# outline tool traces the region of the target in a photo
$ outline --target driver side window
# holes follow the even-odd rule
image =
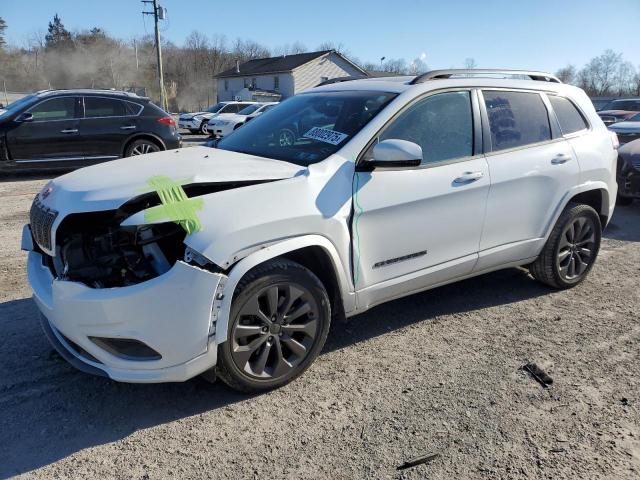
[[[399,139],[408,141],[418,144],[422,149],[424,165],[473,155],[473,125],[471,100],[469,91],[439,93],[429,96],[412,105],[398,116],[382,133],[378,138],[378,142],[389,139]],[[372,158],[372,147],[365,157]]]
[[[32,114],[34,121],[57,120],[65,120],[75,118],[76,101],[76,97],[59,97],[43,101],[27,111]]]

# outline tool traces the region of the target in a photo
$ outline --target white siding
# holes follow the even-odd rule
[[[244,79],[247,78],[247,84],[250,85],[253,78],[256,78],[256,88],[262,90],[274,91],[274,78],[277,74],[279,78],[279,89],[276,91],[281,94],[283,99],[293,95],[294,91],[293,77],[291,73],[280,73],[276,74],[263,75],[252,77],[240,77],[228,78],[229,86],[228,92],[224,88],[224,79],[218,79],[218,101],[229,101],[234,100],[235,95],[243,89],[245,84]]]
[[[238,92],[244,88],[245,84],[244,79],[247,78],[247,85],[251,84],[253,78],[256,78],[256,89],[274,91],[274,76],[279,76],[279,86],[278,93],[285,99],[307,89],[314,87],[320,83],[324,77],[329,79],[347,76],[363,76],[363,73],[337,54],[332,53],[314,60],[295,69],[291,72],[243,77],[228,78],[229,88],[225,92],[224,85],[225,79],[218,79],[218,101],[231,101]]]
[[[334,53],[332,53],[327,56],[319,58],[297,68],[293,72],[293,77],[295,85],[294,95],[304,90],[315,87],[322,81],[322,77],[332,78],[348,76],[363,76],[362,72],[357,69]]]

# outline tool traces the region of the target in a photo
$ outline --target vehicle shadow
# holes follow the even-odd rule
[[[19,173],[0,173],[0,183],[11,182],[26,181],[45,180],[49,180],[61,175],[72,170],[57,170],[55,171],[38,171]]]
[[[211,385],[198,378],[184,383],[148,385],[117,383],[101,377],[90,376],[75,370],[51,350],[38,325],[36,306],[30,298],[0,303],[0,453],[0,478],[6,478],[47,465],[83,449],[123,439],[136,431],[245,401],[251,402],[253,397],[233,392],[221,383]],[[415,323],[429,321],[439,316],[510,303],[546,294],[549,290],[530,279],[523,270],[509,269],[397,300],[375,308],[344,323],[334,324],[324,352],[343,348]]]
[[[637,201],[627,206],[616,206],[613,217],[603,233],[603,238],[626,241],[636,242],[640,242],[640,201]]]

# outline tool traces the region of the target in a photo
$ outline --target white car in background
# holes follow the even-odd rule
[[[179,116],[178,124],[179,128],[188,129],[192,133],[201,133],[206,134],[206,125],[207,121],[219,114],[224,114],[228,113],[233,114],[237,113],[250,105],[257,103],[258,102],[247,102],[229,101],[227,102],[219,102],[216,104],[209,107],[206,111],[191,113],[184,113]]]
[[[261,103],[250,105],[240,111],[236,114],[230,113],[219,114],[207,122],[203,127],[203,131],[217,137],[224,137],[247,122],[263,113],[278,104],[278,102],[270,102],[266,103]]]

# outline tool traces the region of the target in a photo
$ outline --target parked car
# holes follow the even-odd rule
[[[222,137],[227,135],[241,126],[245,123],[267,111],[279,103],[277,102],[269,102],[267,103],[258,103],[248,106],[241,110],[236,114],[231,113],[225,114],[220,114],[207,121],[203,127],[204,131],[213,136]]]
[[[620,144],[624,144],[640,138],[640,113],[638,113],[625,120],[609,125],[609,129],[617,134]]]
[[[605,108],[614,98],[610,97],[590,97],[590,99],[596,111],[599,111]]]
[[[640,111],[640,98],[629,98],[625,99],[618,99],[614,100],[597,113],[607,126],[627,119],[633,116]]]
[[[181,144],[181,137],[178,133],[173,118],[146,98],[130,93],[108,90],[47,90],[28,95],[0,110],[0,171],[49,168],[50,169],[68,169],[119,158],[178,148]]]
[[[314,88],[290,98],[217,143],[217,148],[195,147],[91,167],[51,180],[35,198],[21,247],[28,252],[28,277],[49,340],[68,361],[82,370],[129,382],[181,382],[199,374],[219,377],[235,389],[256,392],[278,387],[298,377],[321,352],[332,319],[359,314],[380,303],[502,268],[523,266],[539,281],[557,290],[575,287],[587,277],[598,255],[602,229],[612,216],[616,195],[616,136],[606,129],[584,92],[545,73],[513,71],[498,72],[477,70],[444,70],[411,77],[353,80]],[[280,132],[290,125],[303,126],[291,143],[281,143]]]
[[[206,111],[191,113],[184,113],[179,116],[178,124],[179,128],[187,129],[192,133],[198,133],[207,134],[206,127],[206,122],[217,115],[225,113],[236,113],[250,105],[257,103],[258,102],[244,102],[231,101],[227,102],[220,102],[209,107]]]
[[[621,205],[630,205],[634,199],[640,198],[640,138],[620,146],[619,150],[617,174],[618,194],[617,203]]]

